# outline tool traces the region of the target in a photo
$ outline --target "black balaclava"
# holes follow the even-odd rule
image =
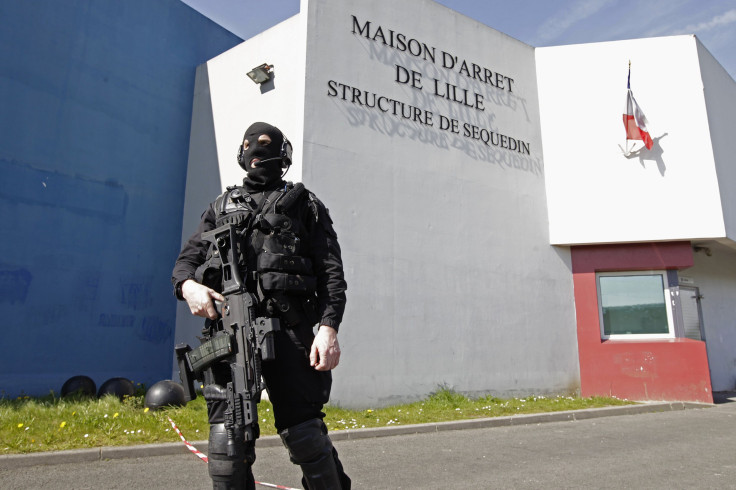
[[[238,163],[247,173],[244,182],[245,187],[254,190],[268,190],[278,188],[282,182],[282,166],[281,149],[284,137],[279,129],[269,124],[261,122],[255,122],[245,132],[243,139],[243,149],[239,154]],[[259,144],[258,138],[265,133],[272,139],[268,145]],[[255,169],[250,165],[256,158]],[[246,139],[249,143],[245,149]]]

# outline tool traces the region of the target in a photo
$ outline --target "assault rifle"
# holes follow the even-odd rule
[[[281,329],[277,318],[256,317],[256,308],[258,301],[256,295],[246,289],[237,258],[237,239],[243,232],[243,227],[236,224],[226,224],[201,235],[202,239],[212,243],[221,259],[223,294],[226,302],[217,305],[220,317],[217,321],[219,329],[211,338],[195,349],[186,344],[178,344],[175,349],[187,401],[196,398],[193,383],[194,378],[201,380],[203,372],[216,361],[229,357],[232,379],[227,385],[227,407],[224,423],[228,440],[228,456],[235,457],[235,429],[242,429],[246,441],[253,441],[259,437],[257,406],[262,391],[261,376],[261,362],[275,359],[273,333]]]

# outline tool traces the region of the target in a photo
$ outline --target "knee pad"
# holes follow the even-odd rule
[[[227,455],[228,447],[227,433],[223,423],[211,424],[208,447],[208,470],[213,483],[213,489],[233,490],[238,489],[249,490],[255,488],[255,483],[251,468],[256,459],[254,443],[245,443],[242,431],[235,430],[236,454],[233,458]]]
[[[289,451],[290,460],[301,467],[306,488],[310,490],[327,490],[344,488],[340,481],[350,481],[344,473],[328,435],[326,427],[321,419],[312,419],[284,430],[280,434],[282,441]]]

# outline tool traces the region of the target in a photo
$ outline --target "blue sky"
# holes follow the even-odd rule
[[[439,3],[533,46],[547,46],[684,34],[696,34],[703,44],[730,74],[732,78],[736,78],[736,0],[516,0],[439,0]],[[265,2],[254,0],[182,0],[242,38],[246,39],[297,13],[299,9],[299,0],[272,0]]]

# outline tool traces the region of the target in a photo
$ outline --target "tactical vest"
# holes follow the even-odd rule
[[[316,280],[310,258],[300,255],[305,231],[300,220],[294,219],[295,213],[290,211],[305,193],[311,205],[314,198],[301,183],[289,183],[283,188],[262,194],[260,202],[239,186],[230,187],[216,199],[212,206],[216,216],[216,228],[229,223],[236,225],[241,239],[237,245],[237,260],[248,291],[255,293],[265,314],[281,318],[289,326],[293,326],[306,319],[312,323],[317,321],[314,316]],[[201,270],[201,283],[218,291],[222,289],[221,261],[213,244],[208,251],[207,260]]]

